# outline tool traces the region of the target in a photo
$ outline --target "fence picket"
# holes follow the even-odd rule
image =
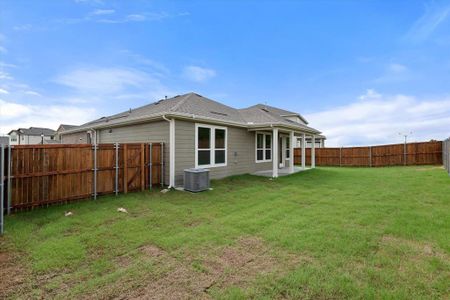
[[[27,209],[55,203],[68,202],[80,199],[94,197],[98,195],[111,194],[145,189],[146,185],[156,185],[161,183],[162,165],[162,147],[160,143],[154,143],[151,150],[143,144],[125,144],[121,147],[117,144],[98,144],[96,147],[88,144],[76,145],[25,145],[13,146],[6,165],[12,166],[11,173],[12,181],[7,191],[11,196],[11,210]],[[146,166],[150,164],[150,159],[153,159],[151,176],[147,182],[146,178]],[[155,153],[161,153],[161,156],[153,156],[147,155],[147,151]]]
[[[348,147],[326,148],[316,148],[316,166],[369,166],[376,167],[402,165],[441,165],[445,158],[443,154],[443,142],[438,142],[433,141],[429,142],[415,143],[403,144],[399,144],[363,147]],[[294,148],[294,160],[295,164],[299,164],[301,160],[301,148]],[[306,158],[307,164],[310,164],[311,154],[310,156],[311,149],[306,149]],[[446,143],[450,145],[450,138]]]

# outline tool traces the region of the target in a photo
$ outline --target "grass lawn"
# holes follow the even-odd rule
[[[443,169],[435,167],[398,167],[392,168],[321,168],[273,180],[251,176],[239,176],[213,182],[214,190],[197,194],[175,191],[164,194],[157,191],[105,197],[99,199],[16,214],[6,218],[6,234],[0,240],[0,298],[140,298],[170,298],[269,299],[273,298],[304,299],[354,298],[391,299],[450,298],[450,179]],[[116,212],[119,207],[127,208],[128,213]],[[65,210],[73,212],[72,216],[64,217]]]

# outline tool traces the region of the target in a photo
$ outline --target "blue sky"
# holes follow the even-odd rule
[[[411,133],[411,140],[440,139],[450,135],[450,2],[446,1],[171,1],[138,1],[77,0],[41,1],[0,0],[0,133],[17,127],[38,126],[57,127],[59,123],[79,124],[95,118],[149,103],[163,97],[193,91],[237,108],[264,103],[300,112],[310,121],[310,125],[327,134],[329,145],[352,145],[401,142],[400,132]]]

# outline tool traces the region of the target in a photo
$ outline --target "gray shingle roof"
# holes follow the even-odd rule
[[[299,115],[296,113],[272,107],[268,107],[269,109],[262,105],[257,105],[244,109],[236,109],[202,96],[195,93],[188,93],[152,103],[138,108],[129,110],[118,114],[98,119],[82,125],[75,130],[77,131],[86,130],[92,128],[110,126],[116,125],[141,118],[154,116],[173,115],[203,118],[213,121],[220,121],[248,127],[255,125],[267,125],[274,124],[292,126],[311,131],[318,132],[318,131],[302,124],[287,120],[281,115]]]
[[[61,127],[64,130],[70,130],[75,128],[79,126],[77,125],[71,125],[65,124],[61,124],[58,129],[58,131]]]
[[[29,128],[20,128],[17,130],[19,134],[22,134],[32,136],[39,136],[42,134],[44,134],[46,136],[51,136],[55,134],[57,132],[53,130],[48,128],[31,127]]]

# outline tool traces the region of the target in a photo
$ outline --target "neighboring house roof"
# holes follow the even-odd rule
[[[191,118],[208,122],[220,122],[238,126],[247,127],[266,126],[277,125],[297,128],[316,133],[320,133],[317,130],[300,123],[288,120],[282,115],[297,115],[303,119],[299,114],[271,107],[257,105],[244,109],[236,109],[207,98],[195,93],[189,93],[158,101],[138,108],[129,110],[112,116],[104,117],[82,125],[74,129],[65,131],[64,134],[74,132],[84,131],[94,128],[101,128],[117,126],[123,124],[131,124],[135,122],[147,120],[150,118],[160,118],[163,116]]]
[[[62,124],[58,127],[57,132],[69,130],[73,129],[80,126],[76,125],[70,125],[66,124]]]
[[[54,130],[47,128],[31,127],[29,128],[19,128],[18,130],[14,130],[10,131],[9,136],[12,132],[16,132],[21,135],[36,136],[41,136],[42,134],[45,136],[52,136],[56,133]]]

